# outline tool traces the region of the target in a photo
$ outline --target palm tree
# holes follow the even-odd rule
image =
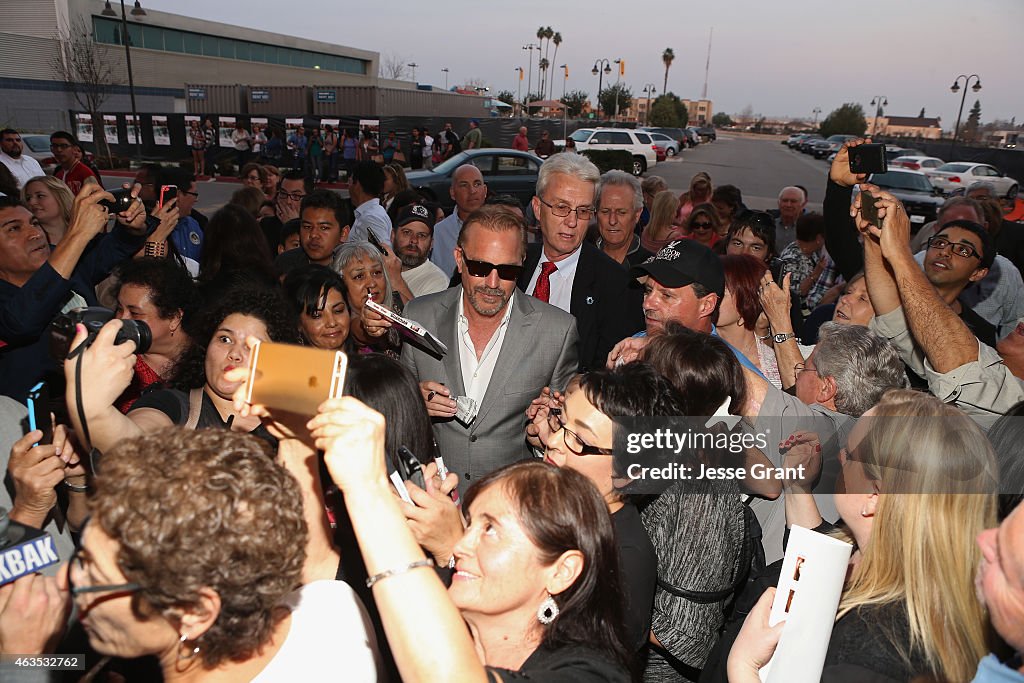
[[[542,72],[540,66],[541,54],[544,44],[544,40],[546,36],[546,29],[544,26],[540,26],[537,31],[536,36],[538,40],[538,75],[537,82],[540,87],[541,92],[543,92],[543,87],[541,86]]]
[[[557,61],[557,56],[558,48],[562,41],[562,36],[560,32],[555,32],[553,36],[552,41],[555,46],[555,50],[553,58],[551,63]],[[553,78],[549,87],[549,94],[548,96],[550,100],[552,97],[551,93],[553,89]]]
[[[666,48],[662,55],[662,59],[665,66],[665,73],[662,93],[667,93],[667,80],[670,67],[675,58],[674,52],[672,48]]]
[[[543,74],[546,83],[547,74],[550,64],[549,60],[546,58],[542,58],[540,61],[539,68]],[[542,97],[546,97],[544,87],[542,84],[540,92]]]

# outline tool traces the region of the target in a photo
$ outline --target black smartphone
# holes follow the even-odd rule
[[[380,251],[382,255],[387,255],[387,252],[383,244],[370,228],[368,231],[368,241]]]
[[[887,172],[887,161],[885,153],[885,145],[878,143],[866,143],[848,149],[850,171],[855,174],[864,174],[883,173]]]
[[[43,380],[30,389],[26,402],[28,410],[28,418],[30,431],[39,430],[43,431],[43,436],[35,445],[47,445],[53,443],[53,423],[50,412],[50,397],[47,383]]]
[[[870,191],[861,191],[860,198],[861,205],[860,210],[860,214],[863,220],[881,229],[881,221],[878,215],[878,210],[875,204],[877,198]]]
[[[174,185],[163,185],[161,188],[158,207],[163,207],[166,202],[176,199],[178,191],[178,187]]]
[[[403,481],[410,481],[425,490],[425,480],[423,475],[422,466],[418,458],[404,445],[399,447],[394,459],[396,470]]]
[[[120,213],[130,208],[134,201],[130,189],[121,188],[107,191],[114,197],[113,201],[104,199],[99,201],[99,205],[106,207],[112,213]]]

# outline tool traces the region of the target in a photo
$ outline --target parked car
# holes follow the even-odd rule
[[[995,167],[987,164],[968,162],[950,162],[929,171],[928,175],[932,183],[946,195],[959,194],[964,192],[974,181],[985,181],[991,183],[995,188],[998,195],[1011,199],[1016,198],[1019,188],[1018,182],[1002,173]]]
[[[714,128],[709,126],[703,127],[697,127],[697,132],[702,142],[712,142],[716,140],[716,132]]]
[[[680,142],[667,135],[657,132],[649,132],[650,136],[654,145],[663,152],[666,157],[675,157],[680,151]]]
[[[665,135],[679,143],[680,150],[684,145],[688,145],[687,141],[688,137],[687,133],[683,128],[653,127],[645,126],[636,129],[650,133],[659,133]]]
[[[631,153],[633,160],[632,174],[638,176],[657,165],[657,149],[648,133],[642,131],[616,128],[584,128],[574,132],[569,136],[575,141],[578,152],[589,150],[624,150]],[[555,140],[556,147],[564,147],[564,140]]]
[[[688,145],[690,148],[695,147],[699,145],[701,141],[700,136],[696,127],[691,126],[684,129],[687,135]]]
[[[924,156],[923,152],[909,148],[899,147],[901,146],[886,145],[885,149],[885,153],[887,164],[891,164],[897,158],[905,156]]]
[[[814,157],[819,159],[823,158],[827,158],[838,152],[847,141],[855,138],[857,136],[841,134],[836,134],[822,141],[811,144],[811,152]]]
[[[796,133],[791,135],[785,140],[781,142],[792,149],[795,145],[809,135],[808,133]]]
[[[34,158],[40,165],[45,173],[49,175],[53,174],[57,167],[57,162],[50,149],[50,139],[49,135],[33,134],[22,135],[23,147],[23,154]],[[87,165],[94,166],[94,155],[90,152],[85,152],[85,160]]]
[[[816,142],[824,138],[818,134],[808,134],[794,145],[794,148],[798,151],[805,153],[810,153],[810,147]]]
[[[923,172],[927,175],[930,170],[936,169],[946,163],[939,158],[926,156],[912,155],[896,157],[887,164],[891,167],[904,168],[910,170],[919,170]]]
[[[429,193],[448,214],[454,209],[454,202],[449,192],[454,171],[463,164],[471,164],[479,168],[487,185],[489,194],[511,194],[520,200],[524,207],[534,195],[539,170],[543,160],[532,153],[500,148],[484,148],[463,151],[429,170],[408,171],[406,176],[411,188]]]
[[[925,174],[919,171],[895,168],[890,168],[886,173],[872,174],[869,178],[869,182],[892,194],[902,202],[912,224],[912,230],[917,231],[922,225],[935,220],[938,210],[946,200],[940,191],[934,187]]]

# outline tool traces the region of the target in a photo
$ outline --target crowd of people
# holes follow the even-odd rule
[[[244,188],[209,218],[196,210],[196,173],[145,165],[119,199],[83,170],[81,146],[66,132],[50,138],[69,162],[50,178],[20,162],[13,191],[0,198],[0,444],[8,477],[0,498],[12,521],[49,532],[63,563],[0,586],[0,655],[86,652],[89,680],[758,681],[785,628],[768,622],[791,527],[800,526],[851,544],[850,559],[822,666],[822,681],[1024,681],[1024,457],[1024,288],[1013,246],[1024,229],[984,184],[946,202],[933,224],[915,228],[899,200],[849,170],[849,141],[830,166],[822,214],[808,211],[805,187],[783,186],[775,212],[749,210],[739,189],[701,171],[679,195],[660,177],[600,171],[583,155],[550,150],[529,205],[491,191],[477,166],[464,165],[451,174],[452,214],[408,185],[396,146],[328,128],[284,142],[310,163],[290,170],[239,157]],[[349,359],[343,395],[304,415],[245,401],[249,361],[255,342],[277,342],[345,352]],[[773,436],[737,452],[709,442],[684,449],[680,461],[703,469],[779,470],[777,479],[676,477],[653,491],[627,472],[621,431],[638,420],[654,429],[712,417],[711,433]],[[26,400],[43,382],[49,390],[53,440],[26,428]],[[447,352],[404,335],[369,300],[429,329]],[[407,480],[405,502],[392,485],[400,452],[411,452],[422,466],[423,486]],[[464,137],[415,131],[427,149],[481,144],[476,126]],[[349,198],[314,184],[341,168],[348,170]],[[20,135],[5,129],[2,158],[22,159]],[[57,673],[18,671],[39,681]]]

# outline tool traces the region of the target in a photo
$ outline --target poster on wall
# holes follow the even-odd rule
[[[154,141],[156,145],[171,145],[167,116],[161,115],[153,115],[152,122]]]
[[[76,116],[76,134],[79,141],[90,142],[94,142],[93,124],[91,116],[85,113],[78,113]]]
[[[368,127],[374,134],[374,136],[379,138],[380,121],[376,119],[359,119],[359,131],[365,131]]]
[[[117,128],[117,119],[116,115],[103,115],[104,132],[105,139],[108,144],[117,144],[119,140]]]
[[[285,137],[286,141],[295,133],[297,129],[303,125],[303,118],[285,118]]]
[[[135,116],[128,114],[126,117],[126,124],[127,140],[129,144],[136,144],[137,140],[141,139],[139,131],[139,126]]]
[[[218,142],[219,146],[232,148],[234,144],[232,140],[232,135],[235,128],[236,118],[229,116],[223,116],[219,118],[218,135]]]
[[[339,128],[340,120],[341,119],[328,118],[324,119],[321,119],[320,124],[322,130],[326,130],[326,126],[331,126],[332,130],[337,133]]]

